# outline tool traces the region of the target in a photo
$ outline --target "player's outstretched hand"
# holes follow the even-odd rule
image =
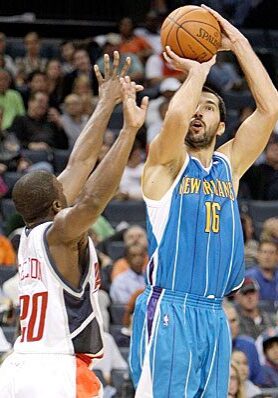
[[[124,121],[124,128],[131,130],[138,131],[145,121],[149,98],[147,96],[143,97],[142,101],[140,106],[137,105],[136,100],[136,86],[135,82],[132,82],[129,76],[124,76],[126,77],[120,79],[122,94],[123,107]]]
[[[211,8],[203,4],[202,3],[202,8],[203,8],[210,12],[218,21],[221,27],[222,39],[220,47],[218,51],[226,51],[230,50],[233,51],[233,47],[236,42],[244,40],[245,41],[247,40],[242,33],[227,20],[224,18],[217,12]]]
[[[183,58],[179,56],[174,52],[173,52],[169,46],[166,46],[166,50],[163,54],[164,58],[169,63],[171,67],[175,69],[183,72],[187,74],[191,69],[196,68],[200,70],[204,69],[209,71],[211,67],[215,62],[216,58],[215,56],[210,59],[210,60],[206,62],[200,63],[197,61],[186,58]]]
[[[98,65],[94,65],[94,69],[98,83],[99,87],[99,95],[100,99],[106,98],[111,100],[112,98],[118,104],[121,100],[121,89],[120,78],[125,77],[128,71],[131,64],[131,58],[129,57],[126,58],[124,65],[119,72],[120,58],[119,51],[114,51],[113,66],[111,68],[110,58],[108,54],[104,54],[104,75],[100,71]],[[140,85],[136,85],[136,91],[142,91],[144,87]]]

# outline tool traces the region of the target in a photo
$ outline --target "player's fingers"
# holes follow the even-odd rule
[[[203,4],[200,6],[205,9],[211,13],[213,15],[214,15],[217,20],[222,22],[226,22],[225,18],[222,17],[218,12],[207,6]]]
[[[99,69],[98,65],[95,64],[94,66],[94,70],[98,83],[98,85],[101,85],[103,81],[103,77]]]
[[[176,53],[171,50],[170,46],[166,46],[166,49],[167,55],[175,61],[179,61],[180,59],[180,58]]]
[[[112,77],[116,77],[117,75],[120,59],[120,56],[118,51],[114,51],[113,66],[113,70]]]
[[[149,98],[148,96],[144,96],[141,102],[141,106],[140,104],[141,109],[145,110],[146,111],[148,107],[149,102]]]
[[[127,89],[128,85],[125,80],[124,78],[120,78],[120,82],[121,86],[122,98],[124,102],[128,97],[128,93]]]
[[[120,76],[122,77],[126,76],[126,74],[131,64],[131,58],[129,57],[127,57],[125,61],[124,65],[121,71]]]
[[[171,64],[173,62],[171,58],[168,56],[166,52],[163,52],[163,56],[166,61]]]
[[[144,86],[136,84],[136,92],[139,92],[144,90]]]
[[[110,58],[108,54],[104,54],[104,77],[106,81],[110,76]]]

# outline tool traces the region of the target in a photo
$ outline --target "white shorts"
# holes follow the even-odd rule
[[[0,397],[5,398],[102,398],[102,386],[92,371],[90,371],[85,363],[75,356],[58,354],[25,354],[13,353],[6,358],[0,369]]]

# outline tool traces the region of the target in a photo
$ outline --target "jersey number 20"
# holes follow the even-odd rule
[[[22,327],[21,334],[21,342],[29,342],[38,341],[42,339],[44,330],[46,311],[48,299],[48,292],[35,293],[33,296],[25,295],[20,296],[20,305],[21,309],[20,320],[21,321],[25,320],[28,316],[29,320],[27,326]]]

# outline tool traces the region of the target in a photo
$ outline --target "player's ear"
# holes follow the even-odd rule
[[[225,129],[225,124],[224,122],[220,122],[218,127],[216,135],[219,136],[220,136],[224,133]]]
[[[63,209],[62,204],[59,200],[55,200],[54,202],[53,200],[52,207],[52,208],[55,214],[56,214],[61,210]]]

